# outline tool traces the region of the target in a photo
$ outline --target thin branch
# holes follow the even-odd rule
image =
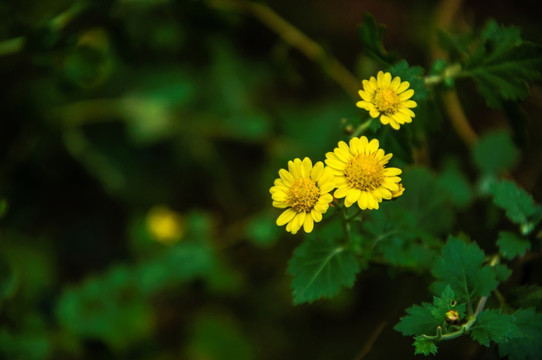
[[[311,60],[319,64],[329,76],[337,82],[345,91],[350,97],[355,98],[360,87],[360,83],[356,77],[336,58],[325,51],[323,47],[311,39],[267,6],[263,4],[244,0],[208,0],[207,2],[210,7],[223,10],[235,11],[249,14],[253,16],[266,26],[273,31],[288,44],[298,50]]]

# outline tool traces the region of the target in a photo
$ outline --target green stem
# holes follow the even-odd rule
[[[345,237],[346,243],[350,245],[351,244],[350,231],[350,226],[346,213],[346,208],[345,206],[337,205],[340,206],[340,210],[343,230]]]
[[[364,122],[358,126],[352,134],[351,137],[357,137],[363,134],[369,127],[371,123],[372,119],[371,117]]]
[[[426,86],[431,86],[436,85],[448,79],[452,79],[460,76],[462,72],[461,64],[456,63],[449,66],[440,74],[428,76],[424,78],[424,82]]]

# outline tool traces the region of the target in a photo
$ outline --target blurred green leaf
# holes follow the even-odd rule
[[[489,347],[491,341],[501,344],[505,343],[514,342],[522,335],[519,328],[515,323],[515,319],[512,315],[503,313],[499,310],[486,309],[477,316],[476,321],[470,332],[473,339],[483,345]]]
[[[464,69],[465,73],[474,78],[482,95],[490,107],[497,108],[502,106],[503,101],[510,100],[515,101],[525,99],[528,95],[528,83],[539,79],[542,66],[542,46],[522,41],[518,29],[514,27],[506,27],[498,25],[495,21],[489,21],[482,33],[481,38],[482,42],[475,53],[468,59]]]
[[[448,193],[450,201],[456,206],[461,209],[465,208],[470,205],[473,199],[473,190],[464,173],[461,172],[457,163],[452,161],[449,161],[443,170],[438,174],[437,183],[438,187],[442,189]]]
[[[501,255],[505,258],[510,260],[516,257],[522,257],[528,249],[529,251],[531,247],[530,242],[526,239],[519,236],[513,233],[501,231],[498,238],[497,243]]]
[[[482,173],[489,174],[497,173],[504,170],[510,170],[516,163],[518,159],[519,151],[506,132],[502,131],[498,131],[486,134],[476,143],[473,149],[473,157],[475,163]]]
[[[519,335],[510,341],[504,341],[499,343],[499,353],[502,357],[507,356],[511,360],[526,360],[538,358],[542,352],[542,342],[539,340],[542,339],[542,314],[535,312],[534,308],[529,308],[527,309],[519,309],[512,315],[515,319],[515,324],[519,329]],[[509,327],[508,323],[503,325],[505,328]]]
[[[292,284],[294,304],[300,304],[306,302],[310,303],[323,297],[330,298],[337,294],[342,286],[348,287],[352,287],[355,281],[356,275],[360,270],[359,266],[354,255],[343,246],[337,244],[332,240],[326,239],[324,240],[307,240],[295,250],[288,267],[288,273],[294,276]]]
[[[247,225],[246,234],[249,240],[255,244],[264,248],[272,246],[277,240],[280,233],[280,228],[275,224],[276,218],[276,214],[273,212],[267,211],[256,215],[255,217],[251,219]]]
[[[0,356],[6,356],[2,358],[13,360],[45,360],[51,358],[53,348],[53,344],[45,332],[39,333],[32,332],[24,333],[12,333],[4,329],[0,329]]]
[[[193,326],[191,337],[186,348],[188,358],[193,359],[220,360],[249,360],[255,358],[254,349],[248,339],[241,331],[237,323],[230,318],[223,315],[218,315],[212,314],[203,314],[199,316]]]
[[[389,54],[384,48],[382,39],[385,31],[385,26],[376,23],[375,19],[370,13],[365,13],[362,24],[359,28],[359,32],[364,52],[369,56],[385,64],[390,65],[395,62],[396,58],[395,54]]]
[[[542,210],[542,206],[535,204],[532,196],[517,186],[514,182],[507,180],[503,180],[499,182],[493,183],[490,190],[494,198],[493,200],[496,205],[506,211],[506,216],[513,222],[517,224],[524,224],[531,220],[532,220],[535,226],[541,219],[539,216]]]
[[[130,345],[149,336],[154,325],[151,309],[141,296],[137,288],[136,278],[129,268],[118,266],[111,269],[100,277],[94,277],[87,279],[82,285],[65,290],[57,304],[56,312],[58,320],[64,329],[70,333],[82,338],[97,339],[102,341],[115,350],[125,349]]]
[[[428,92],[427,88],[424,83],[424,69],[419,66],[414,66],[410,67],[405,59],[401,61],[389,68],[389,72],[394,76],[399,76],[401,79],[401,81],[408,81],[410,84],[410,89],[414,90],[413,100],[418,102],[427,98],[428,96]]]
[[[468,243],[458,238],[450,237],[442,249],[442,253],[436,260],[431,272],[437,280],[431,287],[435,293],[440,294],[449,285],[455,293],[457,297],[457,301],[471,303],[473,296],[488,296],[497,287],[498,283],[496,277],[495,269],[488,266],[484,266],[484,252],[480,249],[476,243]]]

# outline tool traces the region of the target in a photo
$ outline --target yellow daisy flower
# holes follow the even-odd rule
[[[409,99],[414,95],[414,90],[408,89],[411,84],[407,81],[401,82],[400,76],[392,79],[392,74],[380,71],[377,75],[377,78],[371,76],[370,80],[363,80],[363,90],[358,91],[362,99],[355,104],[361,108],[367,110],[372,118],[376,118],[380,116],[380,120],[383,125],[390,125],[393,129],[398,130],[400,126],[406,123],[412,123],[412,118],[416,116],[411,109],[416,107],[418,103]]]
[[[338,198],[344,198],[346,208],[357,202],[359,207],[363,210],[368,209],[378,209],[383,199],[389,200],[396,194],[400,195],[400,177],[397,176],[403,172],[398,168],[385,166],[393,154],[385,154],[384,150],[379,148],[379,142],[376,138],[369,142],[366,136],[352,138],[348,146],[344,141],[340,141],[334,151],[327,153],[325,162],[331,170],[335,177],[334,181],[337,187],[334,196]]]
[[[306,233],[313,231],[314,223],[322,220],[322,215],[328,210],[329,204],[334,198],[329,192],[335,188],[334,177],[330,170],[320,161],[313,166],[312,161],[306,157],[302,161],[298,158],[288,162],[288,170],[282,169],[279,170],[279,177],[274,181],[274,186],[270,188],[274,207],[287,209],[278,217],[276,224],[280,226],[286,225],[286,231],[296,234],[302,226]]]

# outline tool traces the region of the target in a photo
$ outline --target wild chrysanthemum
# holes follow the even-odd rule
[[[330,168],[335,177],[334,181],[337,187],[334,196],[338,198],[345,198],[344,203],[348,207],[357,202],[360,209],[378,209],[383,199],[389,200],[402,194],[399,175],[403,172],[398,168],[385,166],[392,157],[392,153],[386,155],[383,149],[379,149],[379,143],[376,138],[370,141],[363,135],[361,138],[352,138],[348,146],[344,141],[340,141],[333,152],[327,152],[325,162]]]
[[[282,169],[279,170],[279,177],[274,181],[274,186],[270,188],[274,207],[287,209],[278,217],[276,224],[280,226],[286,225],[286,231],[296,234],[302,226],[306,233],[313,231],[314,223],[322,220],[322,215],[328,210],[329,204],[333,199],[332,195],[328,193],[335,188],[334,177],[330,170],[320,161],[313,166],[312,161],[306,157],[302,161],[298,158],[288,162],[288,170]]]
[[[358,92],[363,100],[357,102],[357,106],[367,110],[372,118],[376,118],[380,116],[380,120],[383,125],[390,125],[393,129],[398,130],[403,124],[412,122],[412,118],[416,116],[411,109],[417,106],[416,102],[409,99],[414,95],[414,90],[408,89],[411,84],[407,81],[402,82],[399,77],[392,78],[391,74],[380,71],[377,75],[377,78],[371,76],[370,80],[363,80],[363,89]]]

